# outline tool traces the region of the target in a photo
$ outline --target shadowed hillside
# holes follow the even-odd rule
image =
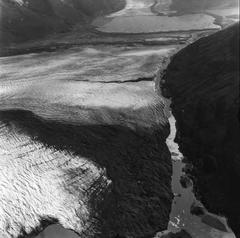
[[[240,232],[240,207],[239,203],[240,197],[239,189],[240,173],[240,149],[239,144],[240,138],[239,117],[239,23],[233,26],[207,37],[201,39],[177,53],[172,59],[168,67],[164,73],[161,86],[165,95],[172,98],[173,103],[172,105],[174,114],[177,120],[179,132],[179,141],[183,152],[196,167],[192,172],[196,177],[196,183],[203,201],[210,210],[227,216],[232,229],[236,232],[239,238]]]
[[[92,0],[66,0],[64,1],[58,0],[2,0],[0,2],[1,21],[0,30],[0,44],[9,44],[13,42],[19,42],[40,37],[50,33],[61,32],[67,31],[75,24],[79,23],[84,25],[95,16],[109,13],[121,9],[125,4],[124,0],[119,1],[117,0],[100,0],[96,1]]]

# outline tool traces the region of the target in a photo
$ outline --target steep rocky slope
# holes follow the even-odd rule
[[[177,120],[178,132],[178,140],[184,153],[195,166],[192,172],[196,179],[197,187],[205,205],[212,211],[226,215],[233,230],[240,236],[240,195],[239,191],[240,171],[240,150],[239,143],[240,139],[239,116],[239,23],[219,32],[199,40],[182,50],[174,56],[162,76],[161,86],[165,96],[172,97],[173,105],[172,103],[173,112]]]
[[[84,24],[95,16],[112,12],[121,9],[125,4],[124,0],[119,1],[115,0],[100,0],[96,1],[92,0],[19,0],[1,0],[0,3],[1,20],[0,31],[0,44],[9,44],[13,42],[25,41],[26,40],[38,38],[50,33],[68,31],[74,24],[79,23]]]

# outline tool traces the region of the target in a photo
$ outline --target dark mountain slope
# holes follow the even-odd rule
[[[182,50],[173,57],[171,62],[164,73],[161,86],[165,95],[172,98],[173,104],[173,111],[178,123],[179,137],[179,142],[184,153],[191,161],[195,166],[193,173],[196,177],[196,183],[203,200],[209,209],[215,212],[225,214],[229,219],[229,223],[238,236],[240,236],[240,193],[239,189],[240,173],[240,149],[239,145],[240,139],[239,116],[239,23],[219,32],[199,40]]]
[[[180,13],[193,12],[197,11],[205,10],[209,8],[215,8],[215,7],[219,8],[224,7],[224,8],[229,7],[237,7],[239,3],[239,1],[237,0],[201,0],[203,1],[195,0],[173,0],[172,2],[171,9],[174,10],[178,11]]]
[[[74,24],[79,23],[85,24],[95,16],[109,13],[120,9],[124,6],[125,2],[124,0],[119,1],[117,0],[99,0],[97,1],[91,0],[18,0],[0,0],[1,21],[0,28],[0,45],[5,45],[14,42],[19,42],[31,39],[36,39],[50,33],[60,32],[69,30]]]

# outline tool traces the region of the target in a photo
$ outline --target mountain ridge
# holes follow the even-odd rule
[[[195,178],[195,182],[198,193],[207,208],[213,212],[226,215],[229,220],[230,225],[238,238],[240,235],[240,207],[239,205],[240,195],[238,191],[238,182],[240,178],[240,163],[239,159],[240,155],[239,143],[240,139],[239,114],[239,23],[209,36],[202,38],[178,52],[172,59],[167,68],[162,74],[162,80],[160,84],[164,95],[172,98],[172,105],[173,113],[177,119],[178,137],[178,141],[183,152],[194,166],[194,170],[190,172]]]
[[[59,0],[23,0],[19,1],[11,0],[1,0],[0,5],[1,16],[0,39],[0,45],[7,45],[14,43],[23,42],[27,40],[37,39],[46,36],[47,34],[51,34],[68,31],[76,24],[86,25],[91,19],[98,15],[103,15],[122,9],[125,4],[124,0],[119,1],[115,0],[101,0],[96,3],[92,0],[67,0],[63,1]]]

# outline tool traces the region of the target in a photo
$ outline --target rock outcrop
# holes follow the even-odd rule
[[[18,0],[2,0],[0,3],[1,20],[0,33],[0,45],[8,45],[15,42],[22,42],[31,39],[37,39],[46,35],[55,33],[68,31],[73,25],[77,24],[84,25],[95,16],[109,13],[121,9],[125,4],[125,0],[99,0],[97,1],[91,0]]]
[[[211,211],[226,215],[232,228],[236,233],[239,238],[240,234],[240,194],[239,190],[240,172],[240,150],[239,143],[240,139],[239,116],[239,23],[219,32],[203,38],[183,49],[174,56],[167,68],[162,74],[161,87],[165,96],[172,98],[172,106],[173,112],[177,120],[178,134],[178,141],[183,152],[194,165],[192,173],[196,179],[195,183],[199,194],[206,207]]]

